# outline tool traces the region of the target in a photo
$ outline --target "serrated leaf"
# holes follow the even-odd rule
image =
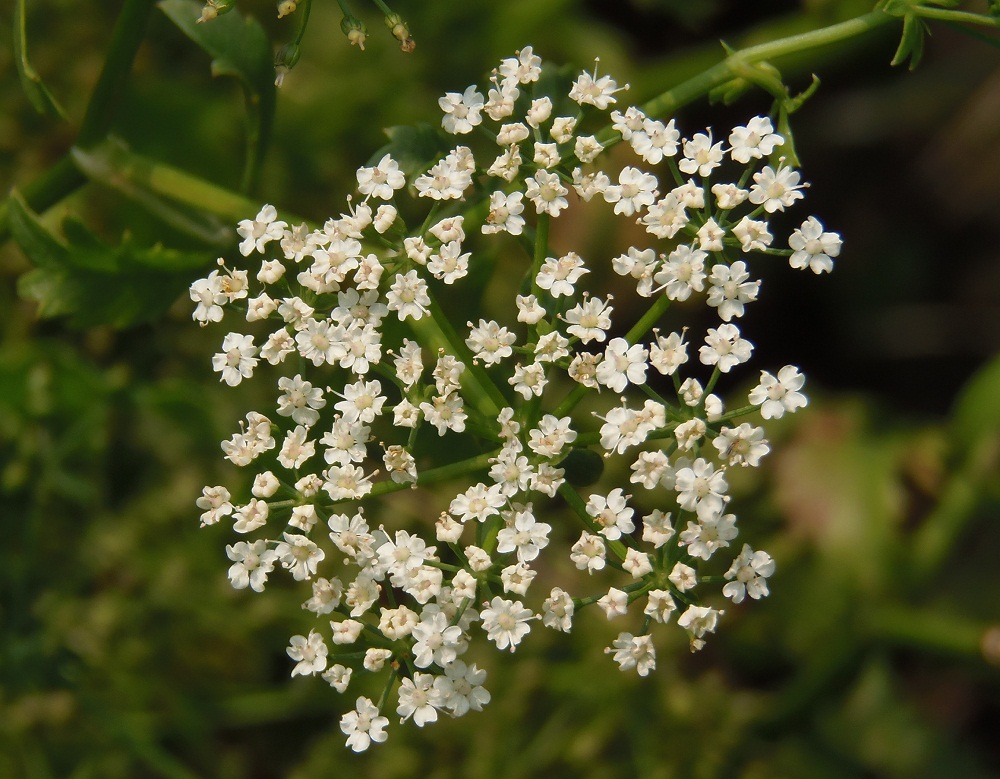
[[[64,110],[33,68],[27,58],[27,44],[25,0],[15,0],[12,29],[14,62],[23,90],[34,108],[41,114],[64,120],[66,116]]]
[[[401,171],[409,177],[423,171],[439,157],[449,151],[450,146],[435,127],[425,122],[414,126],[403,125],[386,128],[384,132],[390,141],[372,155],[369,164],[374,165],[387,153],[397,162]]]
[[[10,203],[9,223],[12,235],[26,255],[37,267],[21,276],[18,282],[19,295],[39,303],[39,315],[46,318],[67,316],[72,326],[83,327],[104,324],[126,327],[154,319],[163,313],[189,284],[192,276],[208,265],[205,254],[181,252],[158,245],[150,247],[140,246],[126,235],[119,246],[110,246],[102,242],[77,220],[67,220],[64,225],[67,242],[60,240],[44,225],[18,194],[13,193]]]
[[[271,46],[263,27],[255,20],[234,10],[203,24],[197,22],[203,5],[196,0],[160,0],[159,7],[179,29],[213,58],[211,66],[213,75],[228,75],[239,79],[244,91],[248,117],[248,147],[243,186],[245,192],[252,189],[269,137],[275,109],[275,76]]]

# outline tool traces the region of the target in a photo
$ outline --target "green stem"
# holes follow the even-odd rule
[[[495,421],[500,409],[509,405],[502,393],[492,381],[484,369],[472,361],[471,354],[463,340],[457,334],[435,299],[431,296],[430,314],[418,320],[409,320],[413,329],[421,343],[429,346],[434,350],[442,350],[461,359],[465,366],[462,376],[462,388],[483,415]]]
[[[626,333],[625,340],[631,345],[636,344],[659,320],[668,309],[672,301],[665,295],[661,295],[633,327]]]
[[[972,12],[946,9],[917,5],[912,8],[913,12],[920,17],[945,21],[992,27],[1000,27],[1000,19]]]
[[[132,192],[141,190],[199,210],[215,214],[231,224],[256,213],[260,207],[260,203],[181,170],[132,152],[119,143],[110,139],[88,150],[74,149],[71,154],[78,167],[91,178],[118,189]],[[292,223],[306,221],[295,215],[282,212],[282,217]]]
[[[565,482],[559,487],[558,492],[590,532],[596,535],[600,535],[600,531],[593,519],[586,511],[586,505],[581,497],[572,486]],[[624,561],[627,553],[627,547],[620,541],[614,541],[605,539],[606,547],[612,551],[619,561]],[[619,564],[614,561],[607,561],[616,568],[620,568]]]
[[[150,14],[155,4],[155,0],[127,0],[117,20],[101,74],[89,101],[76,142],[78,146],[86,147],[101,141],[109,132],[117,106],[125,90],[125,86],[134,60],[142,41]]]
[[[970,619],[954,612],[933,612],[925,610],[917,610],[903,606],[886,606],[877,608],[868,618],[869,631],[873,638],[894,645],[908,646],[921,650],[967,658],[983,659],[983,638],[993,626]]]
[[[424,471],[418,475],[416,482],[406,483],[399,483],[389,480],[376,483],[367,497],[374,497],[410,488],[451,480],[473,472],[487,469],[500,450],[479,455],[468,459]],[[321,507],[325,509],[344,503],[353,502],[349,500],[343,500]]]
[[[84,185],[88,180],[77,168],[70,156],[65,156],[36,179],[25,186],[20,192],[25,202],[37,213],[41,214]],[[9,198],[0,203],[0,245],[10,237],[8,219],[10,208]]]

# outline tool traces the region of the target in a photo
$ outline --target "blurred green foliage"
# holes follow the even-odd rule
[[[938,26],[913,75],[889,69],[899,29],[781,64],[786,81],[802,90],[817,70],[825,85],[792,122],[817,213],[846,235],[845,255],[826,292],[804,279],[765,276],[768,300],[747,319],[769,360],[799,362],[814,381],[811,411],[778,431],[764,481],[735,485],[750,543],[766,545],[779,563],[771,599],[730,610],[720,634],[696,657],[679,641],[659,646],[659,669],[646,681],[621,674],[601,651],[614,631],[590,614],[579,619],[570,638],[536,630],[514,657],[484,656],[494,697],[486,712],[426,728],[392,726],[388,744],[359,757],[346,751],[336,722],[348,704],[316,679],[288,679],[287,637],[301,628],[298,593],[277,583],[260,596],[230,589],[221,528],[198,531],[194,500],[203,485],[238,478],[222,464],[217,443],[257,400],[252,389],[223,393],[207,363],[218,336],[194,328],[179,290],[212,267],[217,221],[200,221],[181,191],[164,200],[138,196],[144,179],[97,178],[40,216],[17,204],[7,213],[14,236],[70,258],[87,287],[35,267],[8,243],[0,255],[0,525],[6,537],[0,569],[0,776],[29,778],[426,776],[529,777],[987,777],[999,774],[1000,674],[1000,604],[996,562],[1000,549],[1000,362],[990,358],[1000,344],[1000,265],[995,234],[1000,200],[995,114],[998,76],[996,51]],[[317,221],[337,211],[359,165],[387,141],[382,128],[438,122],[437,96],[478,80],[500,58],[529,42],[549,60],[583,66],[600,54],[601,68],[632,84],[631,100],[646,100],[720,59],[719,37],[734,45],[771,39],[869,10],[869,3],[843,0],[768,3],[546,0],[398,4],[418,43],[414,54],[402,55],[372,9],[356,10],[374,31],[363,54],[345,44],[334,4],[316,3],[297,64],[277,95],[270,145],[254,187],[255,144],[267,142],[267,105],[247,125],[245,104],[268,92],[257,65],[221,67],[244,72],[245,100],[228,80],[211,78],[209,56],[156,9],[111,128],[125,149],[213,183],[235,220],[241,203],[269,202]],[[31,66],[48,91],[25,95],[17,85],[23,48],[0,50],[0,177],[25,191],[66,153],[85,114],[121,4],[55,0],[16,7],[26,18],[0,21],[14,39],[23,20]],[[771,100],[753,91],[733,107],[695,105],[681,115],[681,126],[721,125],[768,108]],[[294,34],[269,3],[243,1],[239,11],[256,17],[275,48]],[[578,220],[552,239],[615,242],[600,224]],[[30,304],[63,283],[78,297],[48,312]],[[420,499],[400,493],[386,511],[420,523]],[[68,122],[34,112],[48,94],[64,107]]]

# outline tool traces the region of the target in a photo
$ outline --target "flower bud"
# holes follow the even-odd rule
[[[300,48],[297,44],[287,44],[277,51],[275,58],[275,86],[280,87],[289,71],[293,68],[299,59],[301,53]]]
[[[341,21],[341,29],[351,45],[356,45],[359,49],[363,51],[368,32],[365,24],[352,15],[345,15]]]
[[[235,0],[208,0],[202,9],[200,17],[197,19],[197,23],[201,23],[215,19],[218,16],[226,13],[232,10],[235,6]]]
[[[296,0],[280,0],[277,5],[277,14],[279,19],[291,14],[296,10],[297,6]]]
[[[408,54],[415,49],[415,42],[410,35],[408,27],[406,23],[399,14],[393,12],[385,16],[384,21],[386,26],[394,37],[399,41],[401,50]]]

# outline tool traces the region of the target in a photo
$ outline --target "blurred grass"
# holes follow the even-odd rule
[[[184,300],[156,323],[127,331],[70,331],[60,322],[40,322],[14,292],[14,279],[29,266],[9,245],[0,252],[0,525],[7,539],[0,557],[0,777],[188,777],[309,779],[335,775],[525,777],[990,777],[1000,773],[995,733],[1000,717],[1000,675],[984,661],[977,642],[1000,618],[995,561],[1000,550],[996,367],[990,368],[947,418],[957,391],[1000,344],[997,248],[997,146],[985,130],[998,90],[995,52],[942,28],[936,31],[925,64],[915,75],[889,71],[892,41],[880,38],[785,66],[785,77],[804,87],[810,69],[820,70],[825,86],[798,116],[797,139],[815,212],[848,240],[836,275],[819,283],[779,269],[765,271],[765,298],[746,320],[764,363],[803,365],[815,396],[810,412],[778,428],[764,481],[737,485],[747,542],[768,546],[779,564],[770,600],[730,610],[719,635],[694,657],[677,635],[658,644],[659,669],[645,681],[619,673],[601,651],[617,631],[584,614],[569,639],[536,629],[515,657],[484,656],[494,699],[485,712],[421,730],[393,725],[389,743],[358,758],[346,752],[336,723],[364,682],[342,700],[316,680],[288,680],[287,636],[302,629],[300,594],[277,583],[262,597],[233,591],[225,579],[224,528],[199,531],[193,501],[202,485],[236,479],[220,461],[218,442],[261,395],[223,392],[207,365],[217,337],[193,327]],[[419,44],[414,55],[402,56],[372,15],[370,49],[362,54],[343,43],[333,7],[316,4],[301,60],[280,92],[274,138],[257,196],[318,221],[339,210],[357,166],[384,142],[384,126],[437,121],[436,96],[480,79],[497,60],[529,42],[549,60],[587,66],[599,53],[602,69],[632,83],[629,99],[640,102],[716,60],[720,36],[733,43],[753,24],[773,31],[825,23],[865,8],[860,2],[706,3],[476,2],[399,5]],[[240,95],[230,82],[209,79],[206,58],[157,13],[114,130],[137,150],[235,189],[243,156]],[[36,68],[77,123],[97,73],[118,5],[64,0],[29,9],[30,52]],[[72,128],[37,118],[17,87],[9,53],[0,49],[0,178],[20,186],[54,163],[72,141]],[[169,229],[113,192],[90,186],[50,213],[74,212],[115,241],[127,227],[139,240],[188,246]],[[752,95],[735,107],[692,106],[679,121],[688,132],[767,109],[767,101]],[[628,239],[586,219],[561,226],[556,243],[597,239],[594,255]],[[244,2],[277,41],[290,33],[266,3]],[[401,493],[388,510],[419,522],[423,506]]]

